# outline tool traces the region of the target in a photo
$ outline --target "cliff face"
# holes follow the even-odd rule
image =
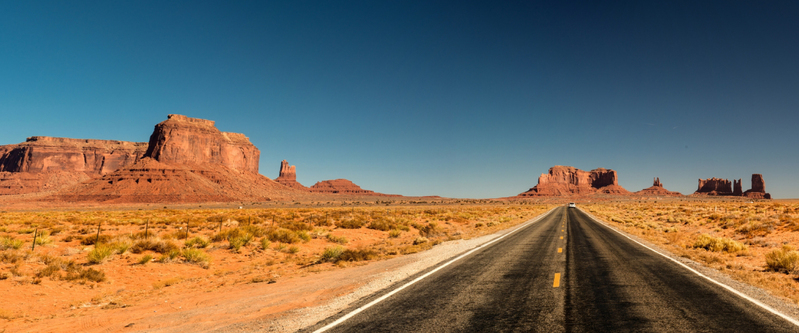
[[[304,186],[296,181],[296,167],[292,165],[291,167],[286,160],[282,160],[279,175],[275,180],[277,182],[281,184],[292,188],[301,189],[308,189]]]
[[[629,192],[618,185],[618,177],[616,171],[602,168],[597,169],[590,171],[584,171],[573,167],[565,166],[555,166],[550,168],[548,174],[543,174],[539,177],[537,185],[526,192],[519,195],[522,196],[562,196],[601,193],[612,194],[629,194]]]
[[[258,173],[260,152],[244,134],[221,132],[214,125],[214,121],[174,115],[168,115],[168,119],[156,125],[154,131],[150,137],[149,144],[145,155],[163,163],[189,165],[200,165],[217,164],[225,166],[233,170]]]
[[[143,156],[147,147],[147,143],[106,140],[77,139],[37,136],[28,138],[25,142],[19,144],[0,146],[0,195],[31,193],[52,190],[75,184],[93,177],[98,177],[135,162]]]
[[[143,155],[147,147],[146,143],[105,140],[77,139],[35,136],[29,138],[23,143],[12,145],[0,146],[0,171],[11,172],[26,172],[35,173],[64,171],[69,172],[81,172],[92,175],[102,175],[134,162]]]

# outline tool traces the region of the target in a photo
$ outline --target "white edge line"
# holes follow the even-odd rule
[[[462,254],[446,263],[392,291],[369,303],[354,310],[346,315],[327,325],[314,331],[314,333],[321,333],[338,325],[361,312],[378,303],[386,299],[400,291],[422,280],[449,265],[479,250],[483,249],[487,246],[532,224],[542,219],[561,206],[557,206],[525,223],[515,229],[485,243],[477,245],[474,249]]]
[[[729,286],[711,278],[677,260],[651,248],[639,242],[618,230],[612,227],[584,210],[580,209],[580,210],[600,224],[609,229],[612,230],[649,250],[658,254],[678,264],[688,270],[716,284],[742,298],[749,301],[774,314],[788,321],[796,326],[799,326],[799,321],[782,313],[763,303]]]

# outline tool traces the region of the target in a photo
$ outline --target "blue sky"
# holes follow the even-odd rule
[[[602,167],[618,170],[621,185],[633,192],[649,186],[659,176],[666,188],[688,194],[696,189],[698,178],[742,178],[746,190],[752,173],[763,173],[769,193],[778,198],[799,198],[798,168],[799,118],[799,2],[677,1],[548,2],[328,1],[244,2],[160,1],[8,1],[0,3],[0,144],[15,144],[35,135],[138,141],[147,141],[154,125],[173,113],[214,120],[220,130],[245,133],[261,151],[261,173],[275,179],[282,158],[297,166],[299,181],[307,186],[324,179],[347,178],[367,189],[388,193],[475,198],[511,196],[529,189],[552,165],[570,165],[586,170]]]

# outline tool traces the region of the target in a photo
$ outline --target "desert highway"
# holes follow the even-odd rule
[[[562,207],[555,209],[539,220],[436,271],[428,276],[352,316],[347,315],[414,279],[409,278],[305,330],[309,332],[320,330],[331,332],[491,332],[499,331],[584,332],[799,332],[799,327],[711,282],[594,221],[579,209]]]

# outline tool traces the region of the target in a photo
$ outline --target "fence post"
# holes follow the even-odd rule
[[[37,235],[38,228],[35,228],[33,238],[32,247],[31,251],[34,251],[35,247],[35,243]]]
[[[101,228],[101,221],[98,221],[98,228],[96,237],[95,246],[98,242],[99,244],[99,240]]]
[[[189,237],[189,225],[190,221],[191,220],[187,219],[186,224],[186,238],[188,241]]]
[[[149,239],[148,238],[149,219],[146,220],[145,231],[145,240]]]

